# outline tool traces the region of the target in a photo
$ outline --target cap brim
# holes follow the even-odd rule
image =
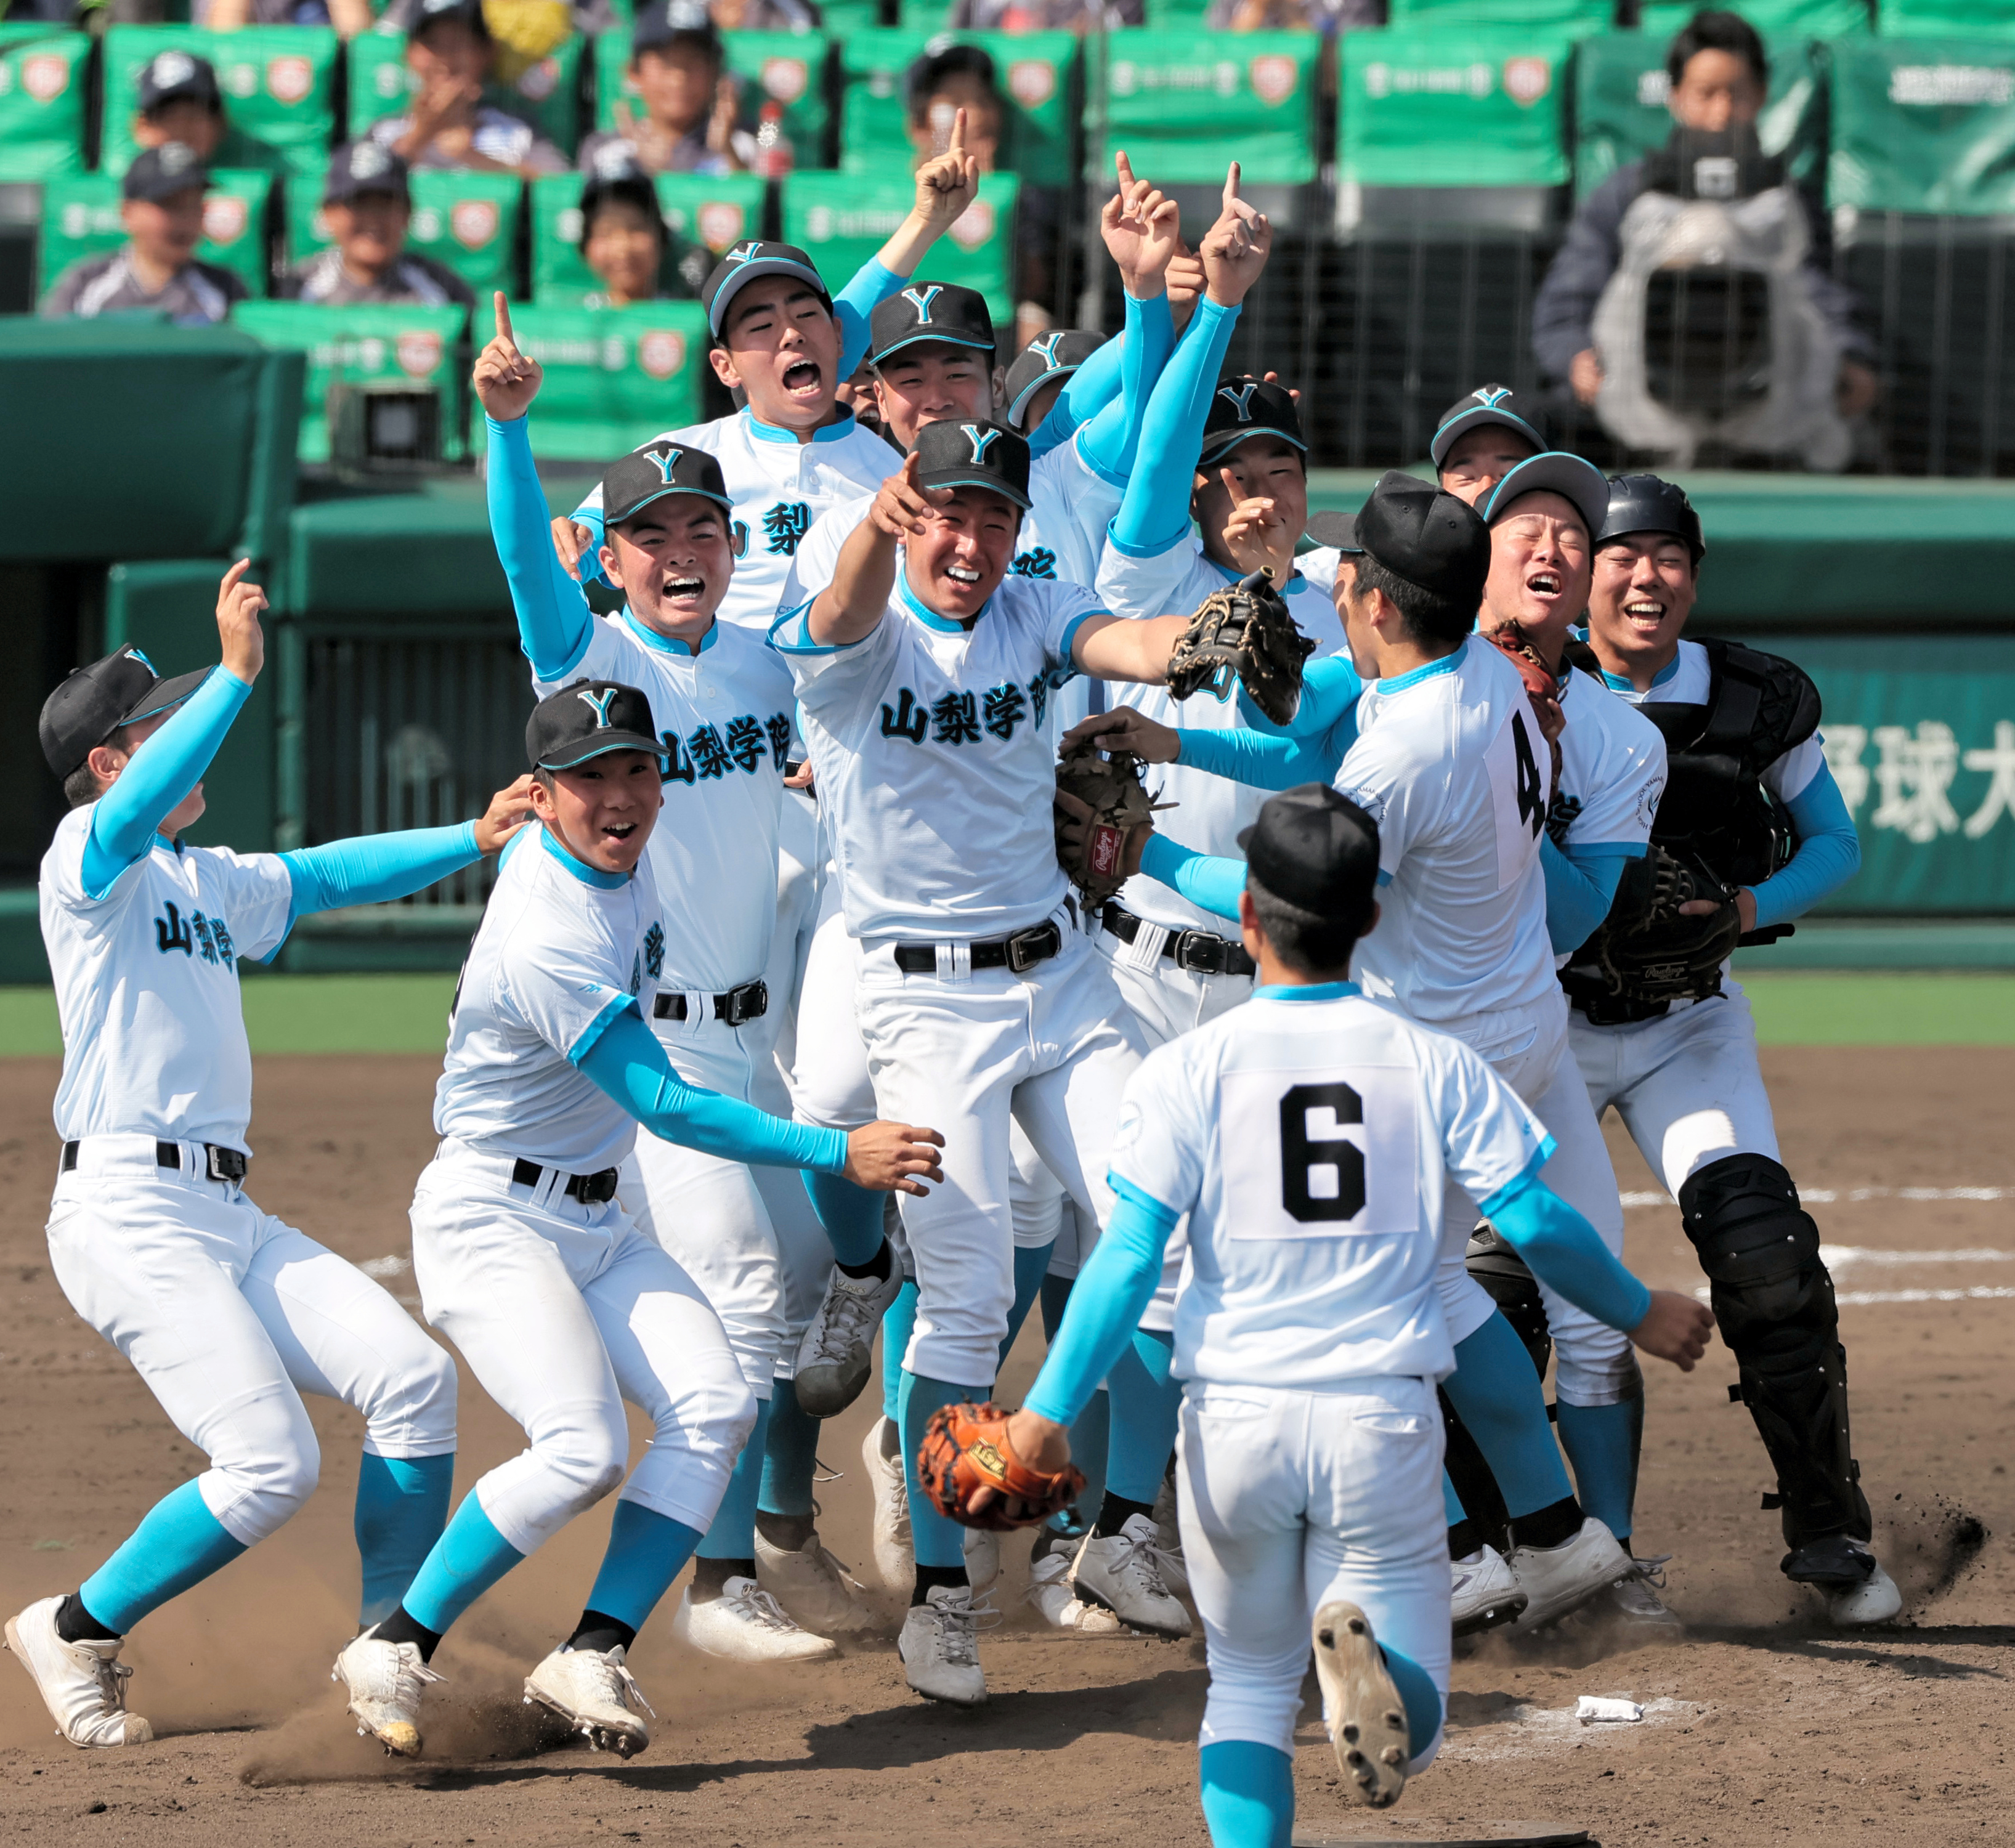
[[[1547,451],[1518,463],[1496,486],[1478,511],[1487,525],[1519,497],[1536,491],[1553,492],[1568,500],[1582,515],[1592,543],[1607,519],[1609,502],[1609,483],[1599,468],[1581,457],[1563,451]]]
[[[623,751],[641,751],[663,760],[666,752],[661,740],[626,732],[598,732],[539,760],[537,767],[549,770],[562,770],[576,767],[601,755]]]
[[[958,346],[990,353],[994,350],[993,343],[971,336],[919,329],[896,341],[893,346],[870,353],[870,363],[879,365],[882,361],[911,346],[928,343]]]
[[[1532,425],[1514,413],[1480,404],[1455,416],[1438,428],[1430,445],[1431,458],[1439,470],[1453,443],[1469,430],[1491,425],[1503,426],[1525,437],[1533,447],[1535,452],[1546,451],[1546,440]]]
[[[683,495],[702,498],[731,513],[734,504],[728,497],[699,488],[671,485],[662,488],[613,518],[605,518],[605,527],[612,528],[625,523],[659,501],[669,497]]]
[[[1305,523],[1305,534],[1318,545],[1331,547],[1344,553],[1359,551],[1356,540],[1356,515],[1331,510],[1320,510],[1309,515]]]
[[[117,722],[118,727],[136,723],[172,709],[192,695],[206,683],[214,669],[207,669],[156,681],[147,694]]]
[[[1236,430],[1212,443],[1208,438],[1199,455],[1199,465],[1215,461],[1243,443],[1261,437],[1273,437],[1291,445],[1306,455],[1308,446],[1305,440],[1288,431],[1270,425],[1256,425],[1250,428]]]
[[[708,308],[710,331],[717,336],[722,331],[724,320],[734,299],[749,282],[768,275],[791,275],[806,282],[829,302],[831,295],[822,278],[812,267],[785,258],[769,258],[754,260],[740,266],[724,280]]]
[[[931,490],[972,486],[993,492],[1026,512],[1033,504],[1028,495],[1000,478],[956,470],[936,472],[920,472],[917,478],[919,486]]]
[[[1083,361],[1052,368],[1037,376],[1015,396],[1007,407],[1007,422],[1018,425],[1030,398],[1045,386],[1067,379],[1079,369]]]

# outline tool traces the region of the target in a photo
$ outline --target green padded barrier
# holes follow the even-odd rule
[[[1669,84],[1665,63],[1665,36],[1635,31],[1584,38],[1576,47],[1574,63],[1575,181],[1577,195],[1587,192],[1622,165],[1665,144],[1674,124],[1665,102]],[[1808,38],[1773,37],[1765,41],[1772,74],[1769,98],[1758,123],[1759,138],[1766,152],[1785,155],[1791,176],[1801,181],[1816,178],[1823,153],[1825,117],[1821,47]]]
[[[1967,37],[2015,36],[2015,0],[1877,0],[1879,29],[1884,35],[1930,37],[1949,36]]]
[[[1768,39],[1778,36],[1826,39],[1866,34],[1871,29],[1868,0],[1743,0],[1734,9]],[[1700,8],[1683,0],[1651,0],[1642,7],[1641,30],[1659,39],[1661,46],[1683,27]]]
[[[533,450],[542,457],[605,463],[668,429],[698,422],[702,414],[701,368],[706,365],[708,338],[705,312],[697,303],[671,301],[621,307],[529,307],[512,314],[519,347],[544,368],[544,382],[530,415]],[[486,432],[479,407],[472,418],[472,438],[480,448]]]
[[[1967,38],[1900,39],[1880,37],[1837,42],[1831,49],[1831,142],[1827,191],[1829,203],[1876,211],[1985,216],[2015,212],[2015,41]]]
[[[1571,40],[1557,27],[1526,30],[1464,27],[1432,30],[1388,28],[1353,31],[1342,37],[1340,178],[1363,186],[1554,186],[1569,178],[1563,121]]]
[[[100,166],[122,174],[138,149],[131,135],[139,74],[160,51],[176,48],[208,59],[217,70],[227,120],[239,134],[286,155],[319,155],[328,149],[335,126],[334,96],[339,43],[330,28],[289,26],[248,27],[233,33],[213,34],[191,26],[117,26],[109,28],[103,39],[103,124]]]
[[[784,239],[810,252],[831,290],[839,292],[901,223],[914,202],[914,188],[907,174],[882,180],[846,174],[797,174],[783,182],[782,233]],[[996,174],[982,176],[976,199],[928,255],[928,270],[931,279],[972,287],[984,294],[997,325],[1006,325],[1013,313],[1012,235],[1019,181],[1015,175]]]
[[[688,246],[699,242],[716,257],[742,238],[760,234],[767,184],[752,174],[712,177],[663,174],[654,181],[661,213],[672,235],[671,260],[675,264]],[[579,205],[584,177],[577,174],[542,177],[530,188],[532,297],[542,305],[573,306],[599,285],[581,256]]]
[[[1316,175],[1316,109],[1323,38],[1313,33],[1266,31],[1234,35],[1174,27],[1115,34],[1108,40],[1105,66],[1105,146],[1129,150],[1139,171],[1162,184],[1221,184],[1229,161],[1239,160],[1247,183],[1300,185]],[[1366,34],[1345,34],[1345,43]]]
[[[1388,0],[1388,24],[1432,29],[1455,25],[1482,25],[1562,31],[1578,36],[1605,31],[1612,24],[1615,12],[1609,0]]]
[[[1069,185],[1076,175],[1078,112],[1076,95],[1081,41],[1071,33],[957,32],[949,37],[983,47],[995,61],[1000,90],[1009,106],[1000,164],[1031,185]],[[906,73],[932,38],[930,32],[906,27],[855,33],[841,45],[842,168],[850,172],[884,174],[892,159],[911,160],[907,125]]]
[[[586,42],[578,34],[563,42],[551,55],[526,68],[513,84],[490,85],[485,95],[492,104],[532,124],[543,135],[571,156],[580,138],[579,75]],[[376,121],[404,113],[418,86],[404,63],[405,35],[377,31],[360,34],[348,46],[347,138],[361,139]]]
[[[41,293],[46,296],[65,268],[77,260],[114,249],[126,241],[120,216],[120,181],[108,173],[66,175],[47,182],[44,196],[40,263]],[[268,281],[264,229],[273,175],[264,170],[212,170],[213,186],[205,199],[205,237],[194,253],[199,260],[225,267],[239,276],[255,297],[267,294]]]
[[[729,70],[745,80],[743,114],[752,124],[762,102],[772,98],[785,104],[783,126],[798,166],[814,168],[824,163],[829,120],[825,81],[832,41],[824,34],[752,33],[724,33]],[[612,31],[602,34],[595,45],[597,127],[605,131],[619,131],[618,101],[641,114],[640,97],[629,75],[630,38],[625,32]]]
[[[325,461],[330,450],[325,406],[329,389],[334,383],[398,381],[441,387],[444,450],[450,460],[462,456],[460,405],[467,311],[454,305],[362,304],[344,306],[270,301],[239,304],[232,313],[235,325],[266,344],[307,354],[298,454],[304,461]]]
[[[37,34],[20,31],[8,35],[0,52],[0,182],[31,182],[82,171],[90,38],[47,27]]]

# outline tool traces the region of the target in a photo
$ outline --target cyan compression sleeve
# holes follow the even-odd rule
[[[1540,845],[1546,900],[1546,920],[1551,946],[1556,953],[1568,953],[1579,948],[1607,917],[1624,867],[1632,854],[1586,855],[1557,847],[1550,836],[1543,834]]]
[[[834,301],[834,311],[842,342],[837,384],[850,378],[867,351],[870,338],[869,318],[874,308],[903,288],[906,278],[896,276],[875,257],[871,257],[855,274]]]
[[[1120,508],[1110,524],[1109,540],[1119,551],[1137,557],[1155,557],[1177,543],[1188,530],[1192,483],[1205,420],[1240,308],[1220,307],[1205,297],[1199,300],[1195,314],[1149,396],[1140,436],[1137,464]]]
[[[533,461],[526,418],[502,422],[488,418],[487,504],[494,543],[507,577],[524,651],[538,680],[559,681],[579,662],[589,643],[593,619],[581,590],[561,565],[550,536],[551,516]],[[598,529],[602,523],[599,508],[593,510]]]
[[[1247,867],[1243,859],[1204,855],[1158,834],[1149,838],[1140,868],[1147,877],[1172,888],[1188,901],[1219,916],[1235,920],[1238,915],[1238,898],[1246,885]]]
[[[1074,1425],[1111,1369],[1119,1362],[1153,1297],[1162,1272],[1163,1253],[1181,1215],[1115,1175],[1112,1182],[1118,1197],[1112,1215],[1073,1287],[1061,1325],[1025,1403],[1025,1408],[1061,1426]]]
[[[688,1083],[670,1067],[663,1048],[634,1007],[625,1010],[599,1034],[578,1063],[580,1069],[652,1133],[664,1139],[737,1162],[842,1174],[847,1161],[846,1136],[840,1131],[790,1121],[713,1091]]]
[[[1107,340],[1066,381],[1054,404],[1029,439],[1032,459],[1036,458],[1069,439],[1076,430],[1114,400],[1122,389],[1122,341]]]
[[[1241,721],[1256,731],[1274,735],[1307,736],[1318,732],[1334,734],[1339,762],[1356,737],[1356,708],[1365,684],[1349,657],[1333,655],[1304,665],[1301,695],[1294,716],[1283,726],[1271,720],[1252,699],[1241,684],[1237,693]]]
[[[1173,327],[1166,293],[1140,300],[1127,296],[1119,393],[1094,414],[1077,436],[1079,454],[1087,466],[1109,482],[1123,483],[1133,471],[1148,404],[1175,346]]]
[[[149,852],[159,826],[203,777],[252,689],[220,666],[133,753],[115,781],[95,802],[84,848],[81,872],[86,892],[95,896],[107,892],[122,872]]]
[[[1846,883],[1860,868],[1861,852],[1852,819],[1829,766],[1823,765],[1811,782],[1787,804],[1799,841],[1792,859],[1780,872],[1755,887],[1758,927],[1786,923],[1798,917]]]
[[[288,851],[278,856],[289,871],[292,893],[289,920],[317,912],[397,899],[418,891],[480,857],[474,821],[453,826],[350,838],[319,846]]]
[[[1311,781],[1332,782],[1342,756],[1327,737],[1265,736],[1239,727],[1219,730],[1184,730],[1180,734],[1179,763],[1252,787],[1280,791]]]
[[[1536,1276],[1565,1299],[1612,1328],[1629,1331],[1643,1321],[1650,1306],[1650,1291],[1610,1253],[1592,1225],[1530,1171],[1480,1204],[1481,1213],[1514,1247]]]

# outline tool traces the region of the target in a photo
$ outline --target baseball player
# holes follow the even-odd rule
[[[1008,368],[1002,393],[1004,422],[1030,438],[1032,452],[1040,453],[1051,446],[1051,416],[1069,385],[1091,357],[1107,343],[1107,336],[1094,330],[1053,329],[1033,339]]]
[[[731,1162],[814,1168],[872,1188],[917,1187],[938,1172],[930,1132],[876,1124],[847,1136],[784,1121],[682,1079],[650,1028],[668,947],[657,892],[644,857],[661,808],[668,757],[646,695],[621,683],[584,677],[540,702],[526,727],[534,828],[506,856],[458,985],[434,1120],[444,1140],[418,1182],[411,1210],[415,1273],[427,1319],[453,1340],[487,1392],[526,1431],[528,1448],[486,1474],[464,1499],[393,1613],[344,1650],[336,1667],[357,1721],[397,1753],[420,1751],[419,1708],[440,1638],[474,1599],[576,1515],[622,1485],[607,1552],[578,1624],[527,1678],[524,1692],[595,1743],[628,1755],[648,1742],[626,1651],[709,1526],[757,1414],[744,1369],[708,1299],[671,1254],[638,1227],[618,1197],[619,1172],[643,1127]],[[625,1400],[646,1412],[654,1427],[648,1448],[627,1477]]]
[[[913,1600],[899,1643],[911,1685],[928,1697],[970,1705],[986,1697],[959,1529],[919,1505],[913,1457],[931,1412],[990,1387],[1016,1290],[1008,1182],[1011,1115],[1083,1211],[1101,1220],[1110,1202],[1103,1175],[1119,1086],[1137,1061],[1140,1044],[1057,862],[1051,808],[1055,774],[1044,712],[1052,689],[1078,671],[1119,680],[1160,678],[1186,618],[1120,623],[1085,587],[1008,575],[1028,498],[1028,445],[1002,425],[962,420],[929,424],[844,548],[833,581],[806,606],[779,618],[774,639],[796,673],[803,723],[834,845],[847,930],[862,946],[856,1010],[881,1107],[925,1099],[945,1127],[948,1186],[911,1204],[903,1218],[920,1294],[904,1364],[902,1435],[916,1563]]]
[[[1118,1202],[1025,1405],[1006,1429],[1017,1455],[1043,1469],[1068,1462],[1065,1427],[1124,1345],[1159,1283],[1164,1244],[1187,1214],[1190,1253],[1176,1304],[1175,1370],[1184,1383],[1177,1481],[1191,1585],[1205,1627],[1211,1680],[1201,1737],[1201,1807],[1216,1848],[1279,1848],[1292,1832],[1292,1748],[1311,1643],[1346,1800],[1383,1807],[1438,1752],[1446,1697],[1452,1630],[1438,1484],[1442,1439],[1433,1383],[1455,1365],[1438,1282],[1448,1200],[1474,1197],[1529,1248],[1547,1247],[1591,1314],[1635,1326],[1641,1344],[1689,1371],[1704,1348],[1705,1316],[1685,1295],[1646,1290],[1539,1178],[1552,1145],[1532,1114],[1471,1048],[1365,996],[1350,974],[1352,947],[1375,925],[1381,841],[1369,814],[1331,788],[1309,784],[1267,801],[1248,834],[1240,933],[1260,973],[1250,1003],[1155,1050],[1128,1083],[1111,1167]]]
[[[1775,1472],[1786,1545],[1783,1573],[1820,1592],[1832,1621],[1848,1627],[1884,1622],[1900,1610],[1901,1593],[1870,1549],[1871,1520],[1850,1442],[1844,1354],[1819,1232],[1782,1162],[1747,1001],[1715,955],[1737,931],[1769,936],[1851,879],[1860,863],[1858,837],[1822,749],[1817,692],[1793,663],[1730,642],[1684,638],[1705,547],[1698,517],[1682,489],[1650,475],[1615,480],[1597,538],[1587,637],[1608,687],[1658,726],[1667,744],[1669,780],[1651,836],[1657,850],[1686,856],[1718,888],[1681,906],[1682,917],[1650,925],[1647,953],[1699,960],[1702,939],[1686,928],[1720,933],[1701,981],[1658,981],[1640,965],[1625,970],[1620,994],[1610,993],[1601,934],[1569,960],[1565,973],[1574,1057],[1598,1114],[1614,1105],[1647,1160],[1672,1193],[1710,1282],[1716,1320],[1739,1365],[1740,1387]]]
[[[453,1364],[379,1285],[301,1233],[260,1211],[246,1193],[251,1064],[238,992],[240,959],[268,959],[302,914],[411,893],[498,847],[523,824],[524,788],[504,792],[478,822],[250,856],[181,841],[204,812],[203,775],[264,664],[263,593],[240,560],[223,578],[217,605],[221,666],[169,679],[129,647],[70,676],[43,705],[40,742],[71,806],[41,864],[41,918],[62,1018],[66,1057],[54,1114],[63,1146],[48,1228],[52,1270],[74,1308],[131,1361],[177,1428],[208,1458],[204,1472],[168,1494],[76,1591],[35,1602],[6,1622],[5,1635],[66,1739],[82,1747],[147,1741],[149,1722],[125,1708],[124,1637],[152,1610],[210,1576],[286,1523],[315,1489],[320,1455],[301,1394],[339,1398],[366,1420],[355,1514],[366,1624],[393,1607],[445,1520],[456,1442]]]

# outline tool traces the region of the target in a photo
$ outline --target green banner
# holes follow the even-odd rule
[[[903,221],[914,203],[914,186],[907,174],[883,179],[836,174],[796,174],[783,184],[782,235],[810,253],[830,289],[837,293]],[[930,253],[927,266],[929,279],[970,286],[984,294],[997,327],[1008,325],[1013,314],[1013,224],[1019,183],[1015,175],[996,173],[982,177],[975,199]]]
[[[1453,26],[1482,25],[1564,31],[1577,36],[1605,31],[1612,23],[1615,10],[1609,0],[1388,0],[1388,24],[1431,30]]]
[[[52,36],[20,36],[0,49],[0,182],[31,182],[82,171],[88,65],[92,41],[85,34],[48,29]]]
[[[1888,36],[2015,36],[2015,0],[1877,0],[1880,32]]]
[[[1221,184],[1230,160],[1241,162],[1244,181],[1253,184],[1303,185],[1316,177],[1316,108],[1324,38],[1309,32],[1260,31],[1231,35],[1184,27],[1116,34],[1107,40],[1104,81],[1106,148],[1127,149],[1139,171],[1162,184]],[[1361,38],[1390,38],[1389,33],[1345,34],[1346,46]]]
[[[120,182],[110,174],[70,175],[50,180],[45,188],[41,232],[41,289],[45,296],[66,267],[80,259],[116,249],[127,240],[120,212]],[[204,208],[204,237],[194,252],[198,260],[227,267],[239,275],[254,298],[267,295],[268,282],[264,227],[272,176],[264,170],[214,169]]]
[[[580,135],[579,75],[586,41],[577,34],[565,41],[548,56],[524,66],[513,82],[492,84],[485,97],[494,106],[526,121],[571,156]],[[361,139],[375,121],[404,113],[419,86],[404,62],[405,36],[375,31],[358,35],[348,47],[348,138]],[[627,34],[609,34],[627,45]]]
[[[191,26],[116,26],[104,34],[102,167],[122,173],[138,149],[131,134],[140,74],[158,52],[176,48],[208,60],[216,69],[227,120],[232,128],[271,148],[296,156],[320,156],[329,145],[334,124],[334,88],[339,45],[335,31],[325,27],[254,26],[227,33],[212,33]]]
[[[1828,203],[1874,211],[1981,215],[2015,214],[2015,38],[1875,38],[1839,42],[1832,48],[1832,142],[1828,175]]]
[[[752,127],[762,103],[772,99],[783,105],[782,126],[797,167],[814,169],[824,164],[829,115],[824,81],[832,42],[821,33],[724,33],[729,70],[742,81],[743,124]],[[627,33],[602,34],[594,47],[598,128],[607,132],[623,131],[623,110],[641,113],[641,95],[630,74],[630,41]]]

